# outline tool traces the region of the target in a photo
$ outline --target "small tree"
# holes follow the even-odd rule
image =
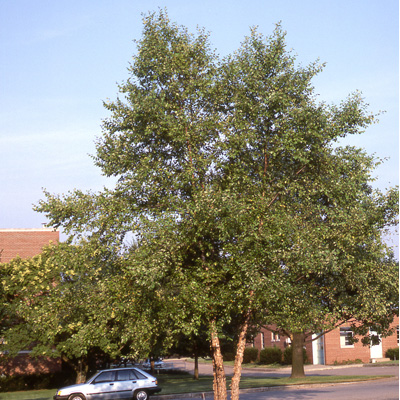
[[[3,331],[5,342],[4,347],[12,357],[20,350],[32,349],[31,356],[39,356],[60,357],[74,369],[79,383],[85,380],[89,371],[97,370],[97,363],[101,364],[126,352],[144,354],[149,348],[141,348],[139,339],[132,349],[131,337],[126,335],[125,328],[134,333],[134,310],[127,305],[133,303],[133,296],[126,293],[126,277],[122,276],[116,261],[108,259],[109,255],[84,245],[76,246],[61,244],[44,248],[40,255],[25,260],[16,258],[6,264],[2,264],[3,285],[7,298],[6,307],[12,317]],[[143,321],[139,330],[144,330]]]

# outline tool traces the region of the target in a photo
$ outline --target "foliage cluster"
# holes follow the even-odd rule
[[[292,358],[293,350],[292,346],[287,346],[283,352],[280,348],[276,347],[267,347],[259,351],[255,348],[249,347],[245,348],[243,362],[246,363],[253,363],[258,360],[260,364],[266,365],[273,364],[281,364],[292,365]],[[308,357],[304,348],[303,349],[303,360],[306,365],[308,362]]]
[[[282,358],[283,354],[281,349],[277,347],[267,347],[263,349],[262,349],[259,354],[259,360],[260,364],[278,364],[282,363]]]
[[[338,361],[336,360],[334,361],[334,365],[346,365],[357,364],[361,364],[363,363],[361,359],[354,359],[352,360],[348,359],[350,360]]]
[[[243,363],[248,364],[256,362],[258,358],[259,352],[257,348],[253,347],[246,347],[244,351],[243,358]]]
[[[391,348],[386,351],[385,357],[390,358],[390,360],[399,360],[399,347],[395,347],[397,348]]]
[[[51,373],[35,375],[36,374],[28,375],[23,375],[1,376],[0,379],[0,392],[7,392],[22,391],[31,390],[52,389],[74,383],[74,381],[69,381],[67,380],[64,372],[59,372],[55,373]]]

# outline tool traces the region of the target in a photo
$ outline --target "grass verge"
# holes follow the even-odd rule
[[[53,400],[53,396],[56,394],[56,389],[48,389],[46,390],[21,391],[19,392],[10,392],[0,393],[0,399],[3,400]]]
[[[278,378],[246,377],[242,377],[240,387],[241,388],[272,387],[305,384],[319,384],[330,383],[353,382],[372,380],[391,377],[390,374],[386,376],[311,376],[300,379]],[[160,394],[176,394],[212,391],[212,376],[203,376],[197,381],[190,376],[186,375],[159,375],[159,385],[163,388]],[[0,393],[0,400],[51,400],[57,389],[45,390],[14,392]],[[228,386],[231,380],[228,377]]]
[[[399,360],[393,360],[389,361],[386,361],[374,363],[365,364],[366,366],[371,367],[388,366],[394,366],[399,365]]]
[[[254,369],[261,368],[261,369],[265,368],[270,369],[278,369],[290,367],[289,365],[283,364],[273,363],[275,364],[261,364],[257,362],[254,363],[242,364],[242,368],[250,368]],[[212,364],[212,360],[208,359],[200,358],[198,363],[208,364]],[[234,361],[224,361],[224,366],[234,366]],[[187,358],[188,361],[194,362],[194,358]]]
[[[240,389],[248,388],[267,387],[286,386],[290,385],[311,384],[337,383],[348,382],[355,382],[373,380],[391,377],[390,375],[382,376],[367,376],[361,375],[359,376],[312,376],[299,379],[291,379],[287,377],[268,378],[258,377],[242,377],[240,385]],[[172,377],[159,375],[159,384],[162,388],[162,392],[159,394],[178,394],[192,392],[201,392],[212,391],[212,386],[213,380],[211,376],[202,376],[197,382],[191,377],[170,376]],[[230,378],[227,378],[227,384],[229,389]]]

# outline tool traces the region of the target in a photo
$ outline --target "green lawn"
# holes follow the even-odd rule
[[[317,384],[328,383],[353,382],[371,380],[390,377],[388,376],[311,376],[303,379],[275,378],[242,377],[240,388],[245,388],[275,386],[279,386],[303,384]],[[191,376],[185,375],[158,375],[159,384],[162,388],[161,394],[173,394],[193,392],[199,392],[212,391],[212,377],[205,376],[196,381]],[[17,392],[0,393],[0,400],[51,400],[57,389],[45,390]]]
[[[385,361],[377,363],[369,364],[368,365],[368,366],[373,367],[378,367],[384,365],[399,365],[399,360],[392,360],[390,361]]]
[[[294,385],[305,384],[337,383],[342,382],[353,382],[380,379],[390,377],[388,376],[311,376],[300,379],[290,379],[289,377],[279,378],[247,377],[242,377],[240,385],[240,388],[268,387]],[[200,377],[199,381],[195,381],[192,377],[185,377],[173,376],[167,377],[159,376],[159,384],[163,389],[161,394],[174,394],[192,392],[199,392],[212,391],[212,377]],[[230,378],[228,378],[228,387],[230,383]]]
[[[0,393],[0,399],[3,400],[53,400],[53,396],[55,395],[56,391],[56,389],[51,389],[49,390],[40,390],[30,391],[16,392],[12,392]]]

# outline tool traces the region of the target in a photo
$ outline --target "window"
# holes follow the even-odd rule
[[[147,377],[137,370],[133,370],[135,371],[131,371],[136,375],[137,379],[147,379]]]
[[[341,348],[350,347],[354,347],[353,340],[352,342],[353,334],[351,328],[347,327],[341,327],[340,330],[340,346]]]
[[[131,370],[119,370],[117,380],[120,381],[124,381],[136,379],[133,375]]]
[[[272,332],[271,335],[271,340],[272,342],[276,342],[280,341],[280,334],[276,332]]]
[[[397,325],[397,343],[399,346],[399,325]]]
[[[264,349],[265,348],[264,333],[261,333],[261,349]]]
[[[115,371],[107,371],[102,373],[96,378],[94,383],[108,382],[116,380],[115,379]]]

